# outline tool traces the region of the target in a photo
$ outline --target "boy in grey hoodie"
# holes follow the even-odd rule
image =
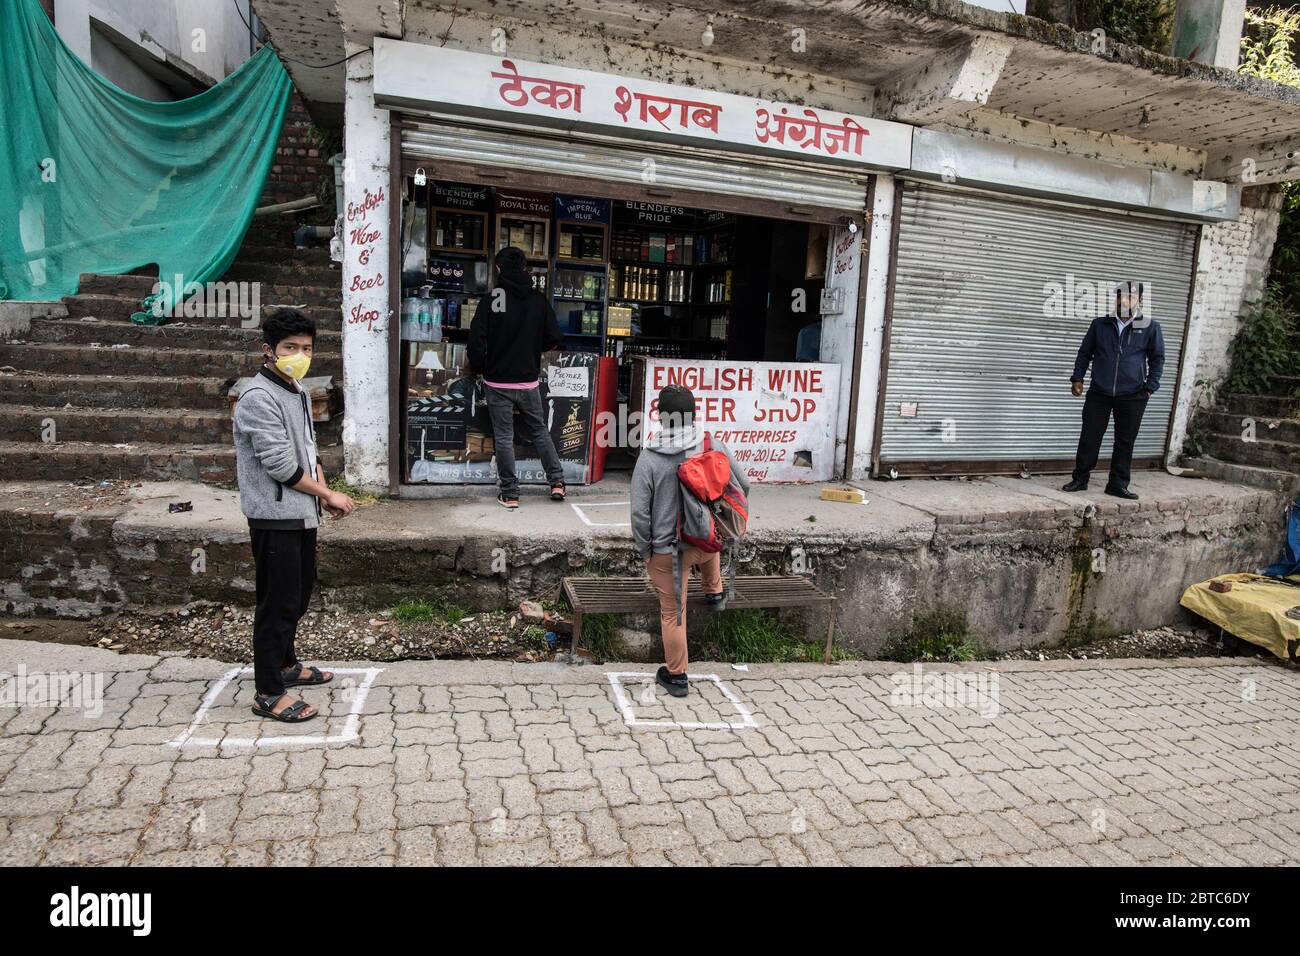
[[[631,498],[631,522],[634,541],[660,598],[661,627],[666,663],[658,669],[655,680],[676,697],[687,695],[688,654],[684,612],[679,616],[677,587],[673,575],[674,553],[678,548],[678,519],[681,508],[681,493],[677,471],[683,460],[701,451],[705,431],[695,423],[696,402],[692,392],[681,385],[668,385],[659,394],[657,408],[662,430],[644,443],[633,472]],[[691,568],[698,568],[707,602],[718,611],[724,606],[725,592],[722,580],[720,554],[689,547],[680,552],[680,592],[684,597]],[[747,494],[750,484],[722,442],[711,440],[711,448],[727,455],[735,483]]]
[[[317,452],[309,398],[299,383],[309,368],[316,331],[315,322],[295,310],[283,309],[263,322],[263,348],[266,363],[241,394],[235,406],[234,435],[241,508],[248,521],[255,567],[256,602],[253,631],[253,649],[256,692],[253,713],[285,722],[300,722],[316,716],[316,709],[287,695],[286,687],[329,682],[333,675],[299,663],[294,648],[296,625],[307,609],[315,579],[316,541],[322,506],[337,518],[352,512],[354,505],[349,496],[327,488]]]

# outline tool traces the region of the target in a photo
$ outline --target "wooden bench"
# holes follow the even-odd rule
[[[660,597],[647,577],[567,577],[562,580],[562,588],[573,612],[571,653],[575,653],[581,636],[583,615],[595,613],[628,613],[658,611]],[[836,598],[818,588],[807,578],[795,575],[736,576],[726,610],[829,606],[830,613],[823,661],[830,663],[836,621]],[[699,581],[691,577],[686,598],[687,607],[706,607]]]

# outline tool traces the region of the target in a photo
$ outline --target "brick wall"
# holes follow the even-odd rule
[[[258,205],[263,206],[291,201],[317,195],[320,178],[325,175],[332,184],[332,171],[327,163],[328,155],[322,155],[312,135],[313,124],[298,94],[294,90],[277,146],[275,159],[269,172]],[[331,224],[334,218],[332,185],[327,195],[327,206],[293,214],[259,218],[250,228],[250,239],[257,237],[253,241],[269,243],[292,231],[300,223]]]
[[[1200,337],[1195,378],[1196,386],[1195,400],[1198,405],[1212,385],[1217,386],[1227,374],[1231,343],[1242,324],[1242,318],[1263,296],[1280,215],[1281,194],[1270,186],[1244,189],[1241,214],[1237,221],[1204,226],[1199,255],[1197,281],[1197,300],[1194,304],[1193,321],[1200,324]]]

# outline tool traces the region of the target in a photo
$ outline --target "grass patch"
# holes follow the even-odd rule
[[[377,503],[381,498],[374,493],[362,490],[348,483],[342,475],[337,475],[326,483],[330,490],[348,495],[358,505],[365,505]]]
[[[520,642],[525,649],[543,652],[549,651],[549,646],[545,638],[545,629],[538,625],[530,624],[523,631],[520,636]]]
[[[616,615],[608,613],[584,615],[582,619],[582,630],[580,644],[591,653],[593,660],[602,663],[606,661],[624,659],[626,653],[623,642],[618,635]]]
[[[711,618],[696,642],[704,659],[753,663],[773,663],[822,662],[824,653],[824,644],[804,641],[776,616],[752,609],[723,612]],[[853,659],[849,652],[835,647],[832,656],[834,660]]]
[[[887,659],[906,663],[921,662],[961,662],[986,658],[988,653],[976,636],[969,631],[964,611],[953,608],[939,608],[914,616],[912,626],[908,633],[885,649],[883,656]]]
[[[402,623],[432,620],[436,617],[452,624],[457,624],[466,617],[468,612],[458,605],[439,599],[430,600],[424,599],[407,599],[396,605],[393,610],[394,619]]]

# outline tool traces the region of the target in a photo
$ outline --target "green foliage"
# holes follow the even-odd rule
[[[1062,11],[1060,5],[1044,0],[1030,0],[1027,10],[1029,15],[1047,20],[1063,19],[1066,25],[1076,30],[1087,32],[1100,28],[1108,40],[1142,47],[1157,53],[1167,54],[1171,46],[1175,6],[1174,0],[1076,0]]]
[[[1104,30],[1108,39],[1126,44],[1139,46],[1157,53],[1168,53],[1171,46],[1175,6],[1174,0],[1081,0],[1080,7],[1089,29],[1100,28]]]
[[[1273,381],[1277,376],[1295,374],[1300,362],[1293,334],[1298,327],[1296,311],[1286,304],[1282,291],[1277,285],[1271,284],[1259,309],[1248,317],[1232,343],[1229,374],[1224,386],[1225,392],[1252,395],[1265,395],[1274,393]]]
[[[412,600],[408,599],[401,602],[394,608],[393,613],[396,620],[403,623],[409,623],[422,620],[432,619],[434,612],[432,604],[425,600]]]
[[[978,639],[970,633],[964,610],[951,607],[940,607],[914,615],[911,631],[885,649],[883,656],[887,659],[908,663],[915,662],[958,662],[975,660],[989,656]]]
[[[352,498],[356,505],[370,504],[380,501],[379,496],[370,492],[364,491],[348,483],[342,474],[328,480],[326,485],[333,491],[343,493]]]
[[[1262,11],[1247,9],[1242,40],[1239,72],[1300,88],[1300,69],[1296,62],[1296,42],[1300,27],[1300,11],[1275,7]],[[1276,286],[1281,299],[1290,309],[1300,309],[1300,193],[1293,181],[1278,186],[1284,193],[1278,233],[1271,262],[1271,280]]]
[[[583,615],[580,644],[591,653],[593,660],[599,663],[612,660],[618,660],[626,656],[623,642],[618,635],[616,615],[609,613]]]
[[[1289,8],[1270,8],[1264,11],[1246,9],[1245,25],[1241,42],[1239,72],[1294,86],[1300,86],[1300,71],[1295,62],[1293,47],[1294,36],[1300,29],[1300,13]]]
[[[458,605],[438,598],[432,600],[420,599],[409,599],[401,601],[393,610],[394,619],[402,623],[409,623],[417,621],[431,620],[437,617],[451,624],[458,624],[467,615],[467,611]]]
[[[805,641],[791,631],[787,625],[774,615],[751,609],[720,613],[712,616],[697,641],[701,656],[706,659],[755,663],[822,662],[825,646]],[[833,653],[833,659],[842,660],[849,659],[853,656],[837,647]]]

